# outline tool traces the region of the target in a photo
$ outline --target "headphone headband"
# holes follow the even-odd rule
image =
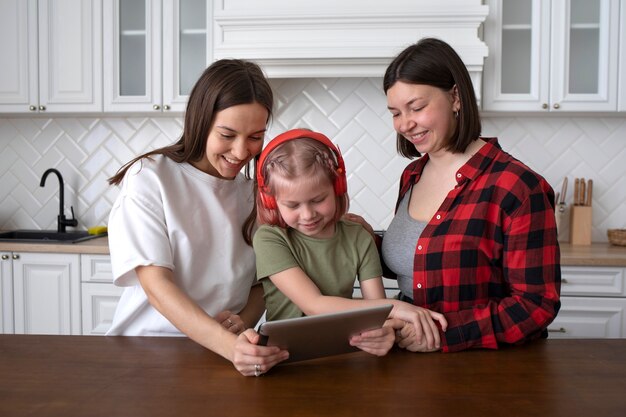
[[[257,182],[262,201],[266,208],[275,209],[276,205],[274,198],[267,193],[263,171],[263,166],[268,155],[276,148],[280,145],[288,141],[303,138],[307,138],[315,140],[327,146],[333,153],[337,160],[337,169],[338,177],[334,185],[336,195],[341,195],[347,193],[347,186],[345,166],[341,153],[338,147],[334,145],[330,139],[323,134],[306,129],[292,129],[281,134],[272,139],[263,150],[259,158],[257,165]]]

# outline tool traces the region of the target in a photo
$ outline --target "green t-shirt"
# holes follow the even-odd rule
[[[337,223],[334,237],[327,239],[320,239],[307,236],[291,228],[284,229],[276,226],[262,225],[254,235],[253,244],[256,255],[257,277],[263,283],[265,301],[267,310],[266,318],[268,321],[304,316],[303,312],[282,293],[275,286],[268,277],[272,275],[293,267],[300,267],[317,286],[323,295],[351,298],[356,277],[361,281],[382,276],[382,270],[376,246],[370,234],[359,224],[342,220]]]

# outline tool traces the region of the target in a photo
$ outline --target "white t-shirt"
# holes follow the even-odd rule
[[[223,180],[205,173],[186,163],[177,163],[160,154],[150,160],[145,158],[132,166],[126,174],[121,187],[121,191],[110,213],[108,231],[114,283],[126,288],[118,304],[108,335],[181,336],[184,335],[150,305],[135,273],[136,266],[152,265],[165,267],[173,271],[175,283],[211,316],[226,309],[238,313],[246,304],[250,289],[255,280],[255,259],[253,249],[244,242],[241,229],[253,205],[252,181],[246,179],[240,174],[233,180]]]

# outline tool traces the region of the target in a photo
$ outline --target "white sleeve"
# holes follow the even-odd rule
[[[161,200],[157,198],[151,200],[131,190],[145,184],[136,184],[131,185],[125,184],[121,193],[111,211],[108,224],[110,249],[114,283],[119,286],[130,286],[139,284],[135,271],[136,266],[154,265],[174,269],[173,259],[168,232],[163,213],[163,208],[157,203]],[[138,176],[132,176],[125,179],[133,182],[143,183]]]

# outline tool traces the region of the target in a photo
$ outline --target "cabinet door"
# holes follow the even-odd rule
[[[59,335],[81,334],[80,311],[81,302],[80,297],[80,260],[78,254],[20,253],[13,262],[14,309],[15,333],[22,334],[55,334]]]
[[[483,109],[497,111],[615,111],[617,107],[617,71],[619,28],[619,0],[489,0],[490,13],[485,23],[484,38],[491,49],[485,63],[484,76]]]
[[[0,57],[2,57],[2,65],[0,65],[0,112],[36,112],[39,100],[38,93],[38,64],[37,29],[37,0],[0,0]]]
[[[103,14],[104,34],[104,111],[161,111],[162,101],[161,89],[162,77],[162,65],[161,58],[162,44],[161,40],[162,28],[161,22],[162,12],[161,0],[113,0],[105,2]]]
[[[82,283],[81,287],[82,295],[82,322],[83,324],[82,335],[104,335],[110,327],[119,300],[124,290],[124,289],[111,284],[99,283]]]
[[[548,328],[550,337],[559,338],[619,338],[626,337],[626,299],[620,298],[565,297],[561,297],[561,308],[555,320]]]
[[[12,253],[8,252],[0,252],[0,333],[13,333],[14,329],[13,318],[13,288]]]
[[[61,2],[53,0],[39,0],[39,63],[40,85],[40,111],[56,111],[89,112],[102,111],[102,0],[66,0]]]
[[[212,21],[212,2],[208,0],[170,0],[163,3],[163,110],[184,111],[192,88],[204,70],[212,60],[212,41],[208,23]]]
[[[576,111],[615,111],[617,107],[617,79],[619,20],[619,0],[552,0],[551,51],[551,63],[550,92],[552,109]]]
[[[539,111],[548,109],[549,92],[550,32],[550,2],[541,0],[489,0],[489,14],[485,22],[484,29],[485,40],[491,51],[485,61],[483,91],[483,106],[484,110],[503,111],[517,111],[522,110]]]

